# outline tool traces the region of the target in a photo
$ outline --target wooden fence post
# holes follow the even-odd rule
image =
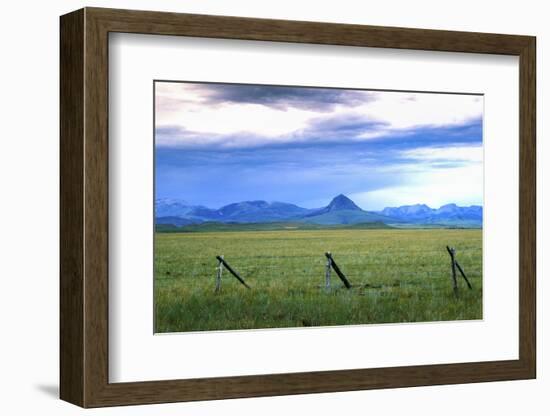
[[[238,281],[248,289],[251,289],[241,276],[233,269],[231,267],[224,259],[223,256],[216,256],[216,259],[225,266],[225,267]]]
[[[458,295],[458,291],[456,275],[456,267],[459,271],[467,284],[468,287],[471,291],[472,286],[467,277],[464,271],[456,259],[456,253],[454,248],[446,246],[448,252],[451,257],[452,274],[453,284],[453,289],[456,295]]]
[[[351,284],[348,280],[344,274],[340,269],[334,260],[331,253],[326,251],[325,255],[330,261],[330,263],[335,272],[342,281],[347,289],[351,289]]]
[[[330,252],[328,252],[325,277],[325,286],[326,290],[330,290],[331,286],[331,274],[332,260],[330,256]]]
[[[223,269],[223,262],[219,260],[218,262],[217,273],[216,281],[215,292],[219,292],[221,289],[221,280]],[[223,259],[224,256],[223,255],[219,256]]]
[[[451,273],[452,279],[453,289],[455,296],[458,296],[458,290],[456,274],[455,249],[448,246],[446,246],[448,252],[451,258]]]
[[[462,276],[466,282],[469,289],[471,290],[472,288],[472,286],[466,276],[465,273],[459,263],[455,259],[455,263]]]

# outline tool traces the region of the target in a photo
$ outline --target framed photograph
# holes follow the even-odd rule
[[[60,398],[83,407],[93,407],[524,379],[536,377],[535,288],[536,209],[535,174],[535,37],[91,8],[82,9],[61,17],[61,305]]]

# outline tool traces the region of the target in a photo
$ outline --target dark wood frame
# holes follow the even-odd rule
[[[60,292],[60,395],[63,400],[85,407],[90,407],[342,391],[536,378],[535,274],[536,254],[535,83],[536,43],[535,37],[508,35],[336,24],[92,8],[85,8],[63,16],[60,20],[61,37],[60,50],[61,82],[60,101],[61,159]],[[273,41],[511,55],[519,56],[520,73],[519,134],[520,175],[519,360],[330,371],[127,383],[109,383],[108,376],[108,64],[108,32],[117,32]]]

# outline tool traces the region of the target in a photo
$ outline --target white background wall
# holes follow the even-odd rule
[[[224,2],[212,0],[170,0],[80,1],[56,0],[45,2],[21,0],[17,2],[4,2],[0,17],[1,42],[0,87],[0,188],[2,195],[0,207],[0,409],[3,414],[44,414],[69,415],[84,411],[58,400],[58,137],[58,16],[84,6],[96,6],[303,20],[536,35],[538,43],[538,159],[539,169],[538,284],[539,376],[536,381],[508,382],[252,399],[92,410],[87,414],[200,415],[212,414],[267,415],[310,413],[318,415],[352,414],[467,415],[488,414],[511,415],[520,414],[547,415],[550,407],[550,361],[544,356],[549,332],[543,330],[545,315],[544,301],[550,299],[549,286],[544,283],[543,239],[549,238],[549,225],[540,215],[548,205],[543,189],[550,170],[541,165],[550,162],[550,147],[543,141],[544,103],[550,100],[545,64],[550,52],[550,30],[545,2],[532,0],[514,1],[474,1],[466,0],[447,2],[422,0],[368,1],[229,0]]]

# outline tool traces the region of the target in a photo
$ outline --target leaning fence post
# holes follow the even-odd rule
[[[225,266],[226,269],[244,286],[248,289],[251,289],[241,276],[224,260],[223,256],[216,256],[216,259]]]
[[[462,276],[466,282],[469,289],[471,290],[472,288],[472,286],[469,281],[465,274],[464,270],[462,268],[458,262],[458,261],[455,260],[455,263]]]
[[[347,289],[351,289],[351,285],[350,283],[344,274],[340,269],[334,260],[331,253],[326,251],[325,255],[329,260],[330,258],[330,264],[334,270],[335,272],[342,281]]]
[[[219,292],[221,288],[221,280],[223,269],[223,263],[220,259],[218,262],[216,281],[215,292]],[[219,257],[222,259],[225,257],[222,255]]]
[[[468,287],[471,291],[472,286],[467,277],[464,271],[458,262],[455,257],[455,249],[448,246],[446,246],[448,252],[451,257],[452,275],[453,285],[453,289],[456,295],[458,295],[458,291],[456,273],[456,267],[459,271],[467,284]]]
[[[446,246],[448,252],[451,258],[451,273],[452,279],[453,289],[455,296],[458,296],[458,290],[456,274],[455,249],[448,246]]]
[[[330,255],[330,252],[328,252],[325,277],[325,286],[326,290],[330,290],[331,286],[331,275],[332,259]]]

